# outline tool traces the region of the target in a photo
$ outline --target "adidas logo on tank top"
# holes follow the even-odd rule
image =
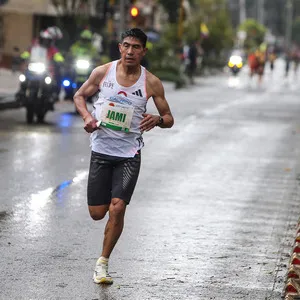
[[[133,94],[138,96],[143,97],[141,89],[138,89],[138,90],[132,93]]]

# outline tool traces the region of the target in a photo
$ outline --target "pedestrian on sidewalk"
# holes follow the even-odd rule
[[[289,73],[292,60],[292,56],[291,51],[287,50],[285,54],[285,77],[288,77]]]
[[[193,41],[190,45],[189,48],[188,52],[188,56],[187,75],[188,75],[190,82],[190,84],[194,84],[195,83],[194,79],[197,67],[198,50],[197,45],[197,41]]]
[[[274,51],[270,51],[268,54],[268,60],[270,64],[271,73],[272,72],[273,72],[275,64],[275,61],[277,57],[275,52]]]
[[[89,78],[77,92],[73,98],[77,109],[84,121],[84,129],[91,134],[91,145],[92,149],[88,182],[88,205],[90,216],[95,220],[102,220],[109,211],[109,218],[106,225],[101,256],[97,261],[93,277],[95,283],[111,284],[113,280],[108,271],[108,260],[123,230],[125,212],[133,194],[139,173],[141,161],[141,150],[144,146],[142,133],[151,130],[157,126],[163,128],[169,128],[173,126],[174,121],[167,101],[164,94],[164,88],[160,80],[139,64],[147,51],[146,45],[147,37],[143,31],[137,28],[133,28],[124,32],[121,37],[121,43],[119,43],[120,59],[98,67],[94,69]],[[91,114],[87,108],[85,100],[96,93],[100,89],[98,100],[94,104],[94,110]],[[152,97],[160,115],[154,115],[146,113],[147,100]]]

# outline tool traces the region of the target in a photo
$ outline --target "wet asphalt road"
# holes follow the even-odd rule
[[[299,199],[300,102],[299,97],[300,83],[291,76],[288,80],[282,78],[283,66],[278,66],[276,74],[267,73],[263,88],[258,88],[243,74],[238,78],[232,78],[225,74],[198,80],[196,86],[176,91],[167,83],[166,94],[175,118],[175,126],[168,130],[155,129],[144,136],[146,145],[142,153],[143,161],[140,176],[134,196],[127,211],[124,232],[111,257],[110,272],[116,281],[111,287],[96,286],[92,280],[93,267],[100,253],[105,221],[95,222],[89,218],[86,202],[86,185],[90,151],[88,136],[82,129],[82,121],[73,112],[73,105],[66,102],[58,103],[56,112],[46,115],[47,124],[26,126],[24,109],[0,111],[0,118],[0,270],[0,299],[30,299],[145,300],[181,299],[202,300],[214,299],[223,300],[243,299],[260,300],[276,300],[281,298],[288,261],[296,233],[296,226],[300,212]],[[148,111],[154,111],[153,103],[149,103]]]

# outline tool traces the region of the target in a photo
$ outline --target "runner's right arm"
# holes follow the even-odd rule
[[[84,121],[84,128],[87,132],[91,133],[97,129],[97,124],[96,126],[97,121],[91,114],[87,109],[86,100],[89,97],[95,94],[99,88],[100,83],[103,78],[104,77],[109,66],[109,64],[105,64],[107,65],[100,66],[94,69],[88,79],[74,95],[74,102],[77,110],[82,117]]]

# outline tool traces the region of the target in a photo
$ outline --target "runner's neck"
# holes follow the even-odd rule
[[[134,75],[133,76],[137,75],[135,76],[140,76],[141,72],[141,68],[140,64],[136,65],[137,66],[128,67],[123,64],[120,62],[119,61],[119,66],[123,74],[124,73],[126,75],[130,76]]]

